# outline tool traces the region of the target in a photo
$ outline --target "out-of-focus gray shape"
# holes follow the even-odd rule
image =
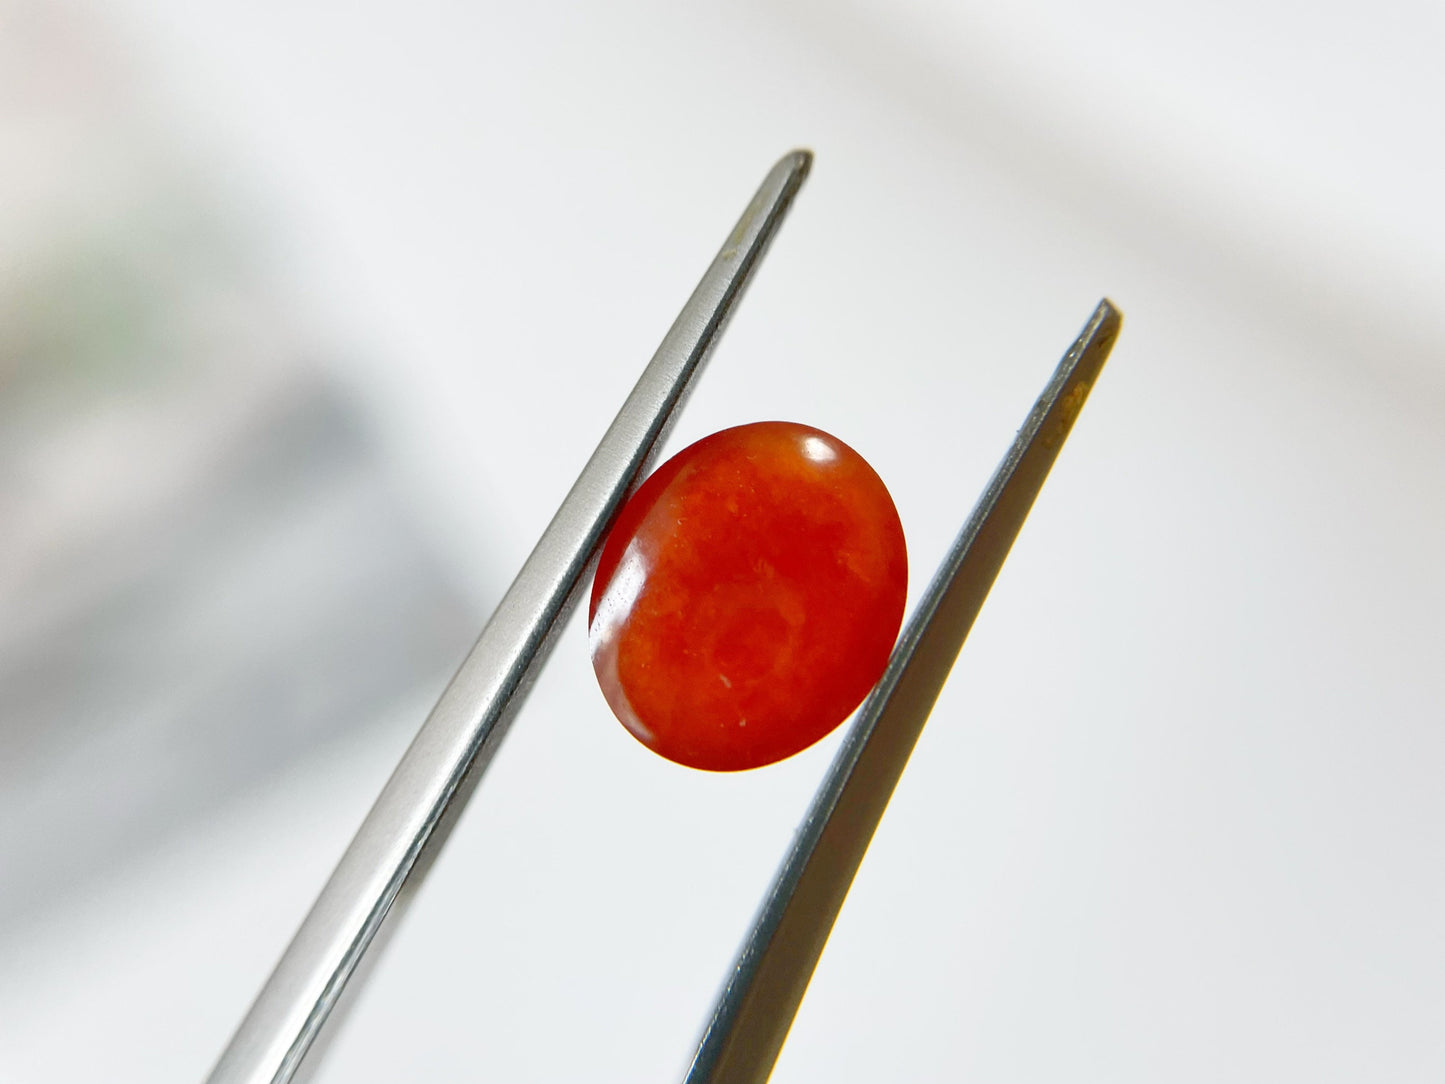
[[[19,4],[0,43],[0,160],[21,165],[0,174],[0,302],[0,929],[245,787],[307,747],[368,722],[419,685],[434,685],[459,656],[478,617],[416,529],[386,475],[381,451],[336,379],[314,364],[305,334],[297,332],[221,198],[171,153],[127,103],[124,82],[62,17]]]

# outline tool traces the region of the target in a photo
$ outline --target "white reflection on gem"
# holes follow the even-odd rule
[[[826,463],[837,459],[837,452],[826,442],[817,436],[808,436],[803,439],[803,452],[806,457],[816,463]]]
[[[618,634],[645,587],[648,569],[642,553],[635,538],[628,546],[600,598],[588,632],[593,664],[604,696],[619,719],[632,733],[645,743],[652,743],[652,734],[636,715],[624,692],[617,672]]]
[[[594,652],[602,645],[612,640],[639,597],[646,582],[647,567],[635,540],[630,543],[601,596],[589,632],[590,646]]]

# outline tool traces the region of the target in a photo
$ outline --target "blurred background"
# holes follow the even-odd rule
[[[668,444],[672,451],[722,426],[782,417],[831,430],[867,456],[893,490],[909,537],[915,599],[1060,355],[1102,294],[1125,311],[1122,339],[956,667],[847,902],[774,1077],[780,1081],[1438,1081],[1445,1073],[1445,632],[1445,139],[1445,13],[1433,2],[1014,3],[500,4],[0,0],[0,1082],[193,1081],[204,1077],[401,752],[769,165],[796,144],[816,150],[814,174]],[[777,767],[736,777],[693,773],[647,754],[610,718],[574,620],[461,824],[331,1048],[319,1081],[674,1080],[837,737]]]

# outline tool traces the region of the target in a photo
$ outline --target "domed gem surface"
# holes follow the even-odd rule
[[[616,716],[638,740],[671,761],[722,772],[757,767],[786,758],[821,739],[849,715],[881,676],[901,624],[907,590],[907,560],[901,523],[886,487],[865,460],[843,442],[817,429],[788,422],[762,422],[717,432],[681,451],[649,477],[623,509],[602,552],[591,596],[589,636],[593,664],[604,694]]]

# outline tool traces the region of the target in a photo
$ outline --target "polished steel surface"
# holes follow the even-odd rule
[[[785,156],[768,175],[685,306],[469,654],[411,744],[208,1079],[214,1084],[278,1084],[291,1080],[403,888],[414,887],[498,747],[557,631],[579,596],[588,567],[622,501],[640,479],[683,398],[690,381],[704,361],[810,168],[811,154],[801,150]]]
[[[904,631],[883,676],[852,725],[793,841],[723,989],[686,1077],[687,1084],[755,1084],[769,1077],[850,885],[922,729],[970,629],[1117,337],[1122,316],[1104,299],[1057,368],[948,553]]]

